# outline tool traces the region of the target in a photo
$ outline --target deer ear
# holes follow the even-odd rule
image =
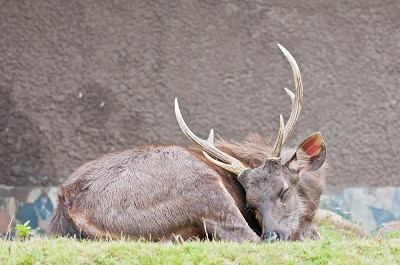
[[[316,132],[311,135],[300,144],[295,153],[292,157],[286,164],[291,171],[300,172],[309,171],[313,171],[317,170],[324,164],[326,156],[326,147],[324,141],[320,132]]]

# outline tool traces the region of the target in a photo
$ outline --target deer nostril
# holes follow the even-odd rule
[[[279,238],[278,234],[272,231],[270,231],[266,232],[262,237],[262,240],[266,242],[270,242],[268,243],[274,242],[278,240],[279,240]]]
[[[286,231],[278,230],[276,231],[268,231],[263,234],[261,238],[262,238],[262,241],[271,243],[273,242],[280,241],[284,241],[288,240],[289,236],[290,236],[290,232]]]

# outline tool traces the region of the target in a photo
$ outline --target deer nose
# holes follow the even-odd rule
[[[265,233],[262,236],[262,241],[271,243],[277,241],[278,236],[275,232],[269,231]]]
[[[264,233],[261,237],[262,241],[271,243],[277,241],[286,241],[288,238],[290,233],[285,231],[279,230],[275,231],[268,231]]]

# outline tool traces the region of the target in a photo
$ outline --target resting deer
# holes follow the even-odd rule
[[[128,237],[132,239],[173,240],[179,235],[181,239],[200,238],[210,238],[234,242],[250,241],[254,242],[284,240],[301,240],[305,237],[319,238],[313,227],[313,219],[318,206],[327,173],[327,167],[324,163],[326,154],[326,149],[321,133],[317,132],[308,137],[296,148],[284,148],[283,144],[291,132],[299,116],[302,104],[303,88],[299,69],[292,55],[283,47],[279,47],[291,65],[294,77],[296,90],[295,94],[285,88],[292,100],[292,112],[285,126],[281,115],[278,136],[272,147],[259,134],[251,134],[244,143],[229,142],[221,139],[214,144],[214,134],[212,129],[207,140],[200,139],[188,127],[182,118],[177,99],[175,99],[175,112],[178,123],[183,132],[197,147],[193,148],[174,145],[148,145],[129,150],[107,154],[78,168],[60,188],[58,204],[51,222],[51,232],[63,236],[76,236],[81,238]]]

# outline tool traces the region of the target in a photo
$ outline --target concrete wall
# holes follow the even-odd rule
[[[255,131],[267,136],[276,135],[280,113],[287,117],[290,111],[290,101],[282,87],[294,88],[290,67],[275,44],[281,43],[295,56],[302,72],[305,90],[304,107],[296,128],[289,140],[289,144],[296,144],[312,132],[322,131],[326,141],[331,169],[330,187],[400,185],[399,140],[400,65],[400,5],[398,1],[286,1],[193,1],[51,1],[6,1],[1,1],[0,19],[0,184],[13,186],[30,185],[52,186],[61,183],[78,166],[104,153],[154,142],[188,144],[174,120],[173,99],[178,95],[184,117],[192,129],[201,136],[206,136],[210,127],[227,139],[242,140],[248,132]]]

